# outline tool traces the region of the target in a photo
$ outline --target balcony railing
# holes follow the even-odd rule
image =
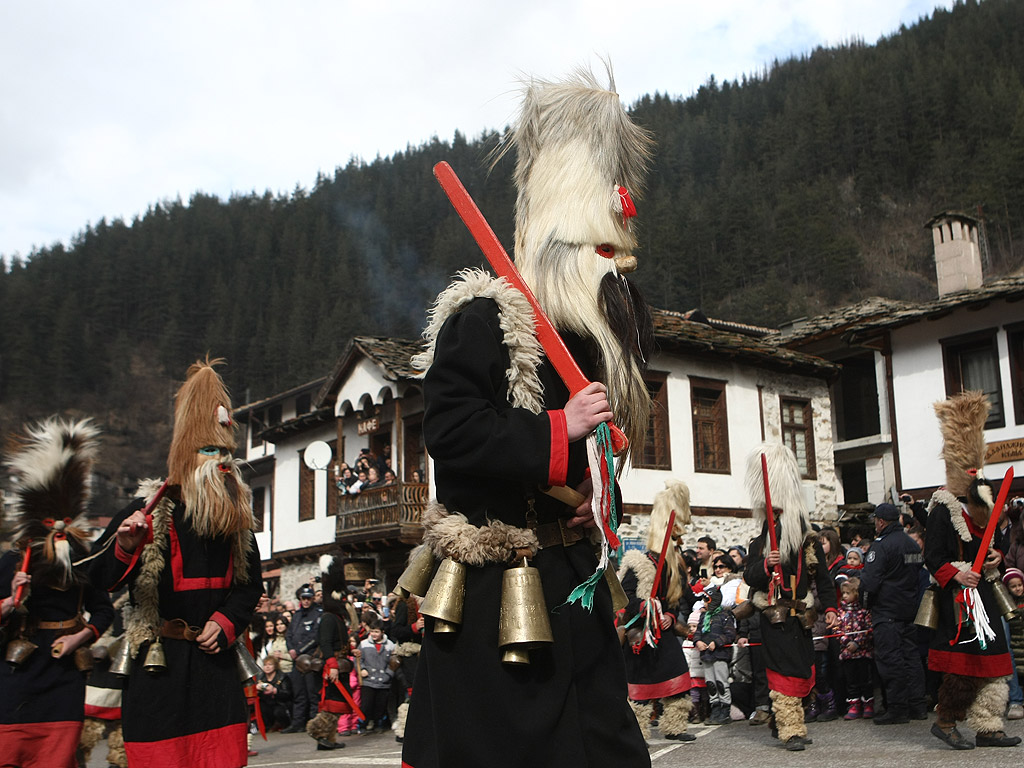
[[[337,508],[336,539],[339,544],[375,541],[399,540],[408,544],[417,543],[422,533],[421,514],[426,507],[429,496],[428,484],[399,482],[394,484],[365,490],[358,494],[352,495],[337,493]]]

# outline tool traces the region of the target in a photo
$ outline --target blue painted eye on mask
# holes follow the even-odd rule
[[[202,448],[198,451],[201,455],[210,456],[219,456],[221,449],[215,446],[207,446]]]

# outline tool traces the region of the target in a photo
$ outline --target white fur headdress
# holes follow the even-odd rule
[[[797,459],[791,450],[782,443],[765,442],[752,452],[747,458],[745,482],[751,505],[753,519],[763,522],[766,518],[766,506],[761,459],[763,453],[767,460],[769,488],[772,505],[780,521],[781,534],[779,540],[780,554],[784,561],[797,554],[801,548],[806,530],[810,528],[809,516],[802,490],[802,479]]]

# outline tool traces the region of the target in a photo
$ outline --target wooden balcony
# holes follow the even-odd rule
[[[369,549],[379,549],[400,544],[414,547],[422,538],[421,515],[428,503],[429,485],[419,483],[396,483],[392,485],[369,489],[356,495],[336,494],[336,540],[339,545]]]

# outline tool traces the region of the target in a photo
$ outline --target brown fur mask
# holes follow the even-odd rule
[[[253,527],[250,490],[244,482],[237,462],[230,457],[237,445],[231,416],[231,402],[223,381],[213,367],[222,360],[198,361],[189,368],[185,382],[176,394],[174,433],[168,459],[168,480],[171,485],[180,485],[186,517],[200,536],[226,536]]]
[[[984,436],[984,426],[990,410],[990,404],[985,394],[977,391],[967,391],[935,403],[933,407],[939,420],[943,443],[942,455],[946,471],[946,487],[949,492],[961,499],[966,498],[969,513],[975,525],[984,528],[987,524],[993,504],[991,485],[979,475],[985,460],[986,444]]]

